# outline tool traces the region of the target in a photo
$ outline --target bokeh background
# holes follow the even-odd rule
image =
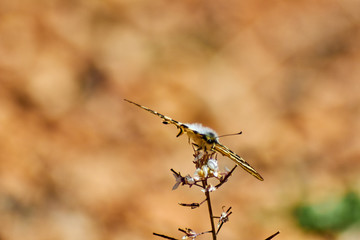
[[[222,134],[243,131],[243,135],[223,138],[222,142],[243,157],[261,173],[266,181],[260,182],[239,168],[225,185],[213,194],[214,213],[219,215],[223,206],[232,206],[233,213],[219,235],[219,239],[264,239],[277,231],[282,232],[274,239],[311,240],[334,239],[348,240],[359,239],[360,143],[360,0],[241,1],[185,0],[180,1],[112,0],[38,0],[2,0],[0,7],[0,239],[9,240],[21,239],[38,240],[156,239],[153,232],[181,238],[178,228],[190,227],[196,231],[209,230],[209,222],[206,207],[194,210],[178,206],[178,202],[200,202],[204,197],[199,189],[183,187],[171,192],[174,181],[170,168],[185,174],[193,174],[192,151],[185,137],[176,138],[176,127],[162,125],[160,119],[122,100],[127,98],[151,108],[182,122],[200,122]],[[219,155],[220,168],[234,166],[230,160]]]

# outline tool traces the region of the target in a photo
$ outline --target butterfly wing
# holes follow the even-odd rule
[[[168,117],[162,114],[150,109],[146,107],[131,101],[126,99],[124,99],[124,100],[141,108],[153,114],[158,116],[163,119],[163,123],[166,124],[172,124],[176,126],[179,130],[179,132],[177,136],[178,137],[185,132],[191,132],[191,129],[190,129],[184,124]]]
[[[218,152],[234,161],[235,163],[241,167],[246,171],[258,179],[262,181],[264,180],[260,174],[243,159],[235,153],[225,146],[219,143],[216,143],[213,149]]]

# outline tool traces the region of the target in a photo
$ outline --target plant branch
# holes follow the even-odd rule
[[[214,222],[214,218],[211,204],[210,195],[210,191],[209,193],[207,185],[207,181],[206,179],[202,181],[204,190],[205,190],[206,199],[208,207],[209,214],[211,225],[211,231],[213,239],[214,240],[216,240],[217,239],[215,226]]]
[[[214,187],[218,188],[226,182],[227,182],[227,180],[232,174],[235,169],[236,169],[237,165],[235,165],[231,171],[226,174],[228,175],[224,176],[226,177],[222,179],[219,184],[218,184]]]
[[[155,233],[153,233],[153,235],[161,237],[167,239],[174,240],[178,240],[178,239],[164,235]]]
[[[264,240],[270,240],[274,238],[274,237],[280,233],[279,231],[269,237]]]

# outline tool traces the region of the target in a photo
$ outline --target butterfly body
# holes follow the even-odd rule
[[[243,159],[235,153],[225,146],[221,144],[218,140],[218,136],[216,132],[210,128],[203,126],[198,123],[194,123],[188,124],[179,122],[164,115],[146,107],[126,99],[124,100],[141,108],[153,114],[158,116],[163,119],[163,124],[173,124],[179,129],[178,137],[184,133],[186,133],[195,146],[205,151],[214,151],[226,156],[232,160],[246,171],[258,179],[264,181],[260,174]]]
[[[195,123],[191,124],[183,124],[187,126],[189,130],[187,131],[186,132],[188,136],[199,149],[208,150],[213,150],[214,146],[214,145],[218,143],[218,137],[217,133],[213,130],[207,127],[205,127],[198,123]]]

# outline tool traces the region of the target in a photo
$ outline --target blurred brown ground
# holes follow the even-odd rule
[[[160,119],[121,100],[126,97],[183,122],[200,122],[222,134],[243,131],[243,136],[223,138],[222,142],[241,155],[263,175],[266,181],[260,182],[239,168],[227,184],[213,195],[214,212],[219,213],[223,205],[232,206],[234,212],[220,234],[219,239],[264,239],[279,230],[281,234],[274,239],[327,239],[327,237],[303,232],[296,224],[291,214],[292,207],[301,201],[319,201],[341,195],[349,189],[360,191],[360,78],[360,2],[355,0],[289,1],[143,1],[96,1],[79,0],[73,1],[15,1],[5,0],[0,3],[0,239],[68,240],[123,239],[154,239],[152,231],[180,237],[177,227],[190,227],[197,231],[208,230],[209,224],[206,208],[191,210],[180,207],[176,203],[201,201],[203,197],[199,189],[182,187],[171,192],[174,181],[170,169],[193,174],[192,151],[185,137],[176,139],[177,130],[172,126],[162,126]],[[356,239],[356,233],[340,234],[337,239]],[[233,165],[230,160],[219,156],[221,167]]]

